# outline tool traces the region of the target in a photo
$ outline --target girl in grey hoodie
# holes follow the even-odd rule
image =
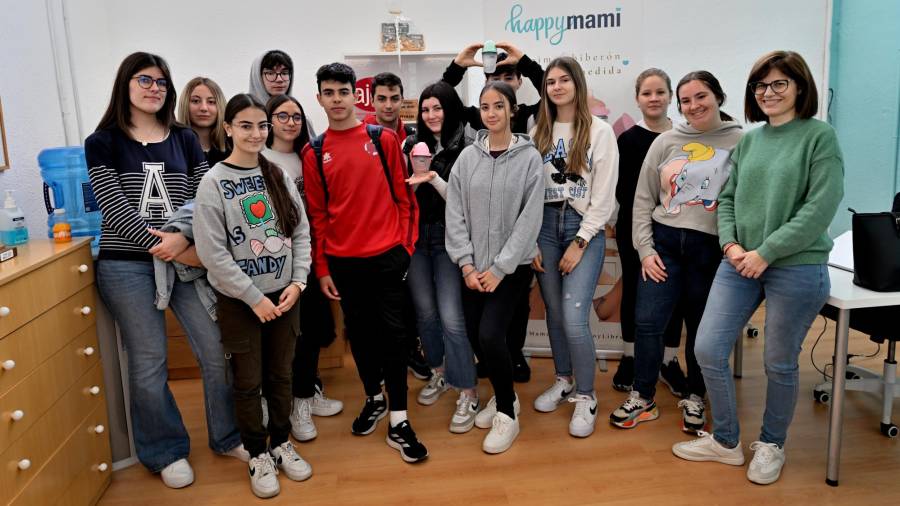
[[[500,453],[509,449],[519,432],[519,403],[513,388],[512,363],[506,343],[506,332],[515,309],[515,303],[528,287],[531,261],[536,255],[536,242],[542,219],[543,184],[541,158],[528,135],[512,133],[510,128],[512,113],[516,106],[515,94],[508,84],[490,81],[481,92],[480,109],[483,122],[487,128],[478,132],[475,142],[463,150],[451,171],[446,204],[446,249],[451,260],[459,266],[467,289],[463,291],[463,307],[469,339],[479,341],[495,395],[476,417],[475,426],[492,429],[483,441],[483,450],[488,453]]]

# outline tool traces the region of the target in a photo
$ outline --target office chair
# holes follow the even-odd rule
[[[891,421],[892,408],[894,398],[900,397],[900,384],[896,383],[897,379],[896,344],[900,337],[900,306],[891,306],[887,307],[858,309],[851,310],[849,327],[870,336],[870,340],[879,344],[887,343],[887,354],[881,375],[861,367],[849,365],[847,369],[846,391],[856,391],[877,392],[882,394],[883,407],[880,428],[882,434],[890,438],[894,438],[900,435],[900,428]],[[814,387],[813,394],[816,401],[823,403],[829,403],[832,390],[832,381],[827,381]],[[819,313],[836,322],[838,309],[827,305]],[[900,192],[894,198],[892,212],[900,212]]]

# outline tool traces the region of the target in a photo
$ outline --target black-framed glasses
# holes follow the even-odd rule
[[[756,95],[764,95],[767,88],[771,88],[774,93],[779,94],[784,93],[787,89],[791,80],[792,79],[780,79],[769,82],[758,81],[749,83],[748,86],[751,91]]]
[[[583,180],[583,178],[580,174],[566,173],[567,165],[565,158],[556,158],[551,161],[552,166],[559,172],[550,175],[552,181],[557,184],[565,184],[566,180],[568,180],[577,183]]]
[[[162,91],[166,91],[168,87],[168,83],[167,79],[163,78],[155,79],[150,76],[146,75],[137,75],[131,79],[136,79],[140,87],[144,89],[150,89],[155,81],[159,90]]]
[[[234,126],[237,128],[243,133],[248,135],[253,133],[254,129],[258,129],[260,133],[268,133],[272,126],[272,124],[267,122],[262,122],[258,124],[254,124],[250,122],[241,122]]]
[[[264,70],[262,73],[265,79],[270,82],[275,82],[279,76],[284,81],[288,81],[291,77],[291,71],[287,70],[283,70],[277,72],[273,70]]]
[[[289,120],[293,120],[294,123],[298,125],[302,124],[303,118],[301,114],[297,113],[293,114],[289,114],[285,112],[280,112],[273,115],[279,122],[283,124],[287,124]]]

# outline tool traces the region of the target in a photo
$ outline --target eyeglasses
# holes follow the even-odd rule
[[[266,80],[270,82],[275,82],[279,76],[284,81],[288,81],[291,77],[291,71],[285,70],[278,72],[271,70],[264,70],[262,73]]]
[[[559,172],[550,175],[552,181],[557,184],[565,184],[566,180],[568,180],[577,183],[583,180],[582,176],[578,174],[566,173],[567,165],[565,158],[556,158],[551,161],[551,163]]]
[[[286,125],[291,118],[294,123],[298,125],[302,124],[302,115],[298,113],[292,114],[292,115],[285,112],[280,112],[273,115],[281,123]]]
[[[749,89],[756,95],[764,95],[767,88],[771,87],[772,91],[777,94],[784,93],[787,89],[791,80],[792,79],[780,79],[767,83],[762,81],[752,82],[748,84]]]
[[[136,79],[140,87],[144,89],[150,89],[155,81],[159,90],[162,91],[166,91],[168,87],[168,83],[167,79],[163,78],[155,79],[150,76],[146,75],[139,75],[132,78],[132,79]]]
[[[242,122],[233,126],[235,126],[244,134],[248,135],[253,133],[254,129],[258,129],[260,133],[267,133],[271,128],[273,124],[266,122],[259,123],[258,125],[248,122]]]

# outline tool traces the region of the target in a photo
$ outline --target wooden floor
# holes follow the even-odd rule
[[[281,476],[281,495],[268,503],[315,505],[362,504],[490,505],[613,504],[898,504],[900,493],[900,440],[891,440],[879,434],[880,402],[873,394],[849,392],[846,404],[840,488],[824,484],[828,407],[814,403],[810,390],[822,377],[812,368],[809,352],[824,320],[820,316],[810,333],[802,353],[800,396],[787,447],[787,462],[780,481],[770,486],[757,486],[745,480],[746,467],[681,461],[670,453],[672,443],[686,439],[679,427],[680,413],[667,389],[657,394],[661,418],[626,432],[606,424],[607,415],[626,397],[609,386],[617,363],[610,361],[610,371],[597,374],[599,413],[596,433],[584,440],[568,436],[567,427],[572,407],[566,404],[552,414],[535,413],[530,404],[553,379],[551,359],[532,359],[533,380],[516,387],[522,401],[521,434],[509,452],[491,457],[480,450],[485,431],[477,429],[460,436],[446,430],[456,397],[450,392],[429,408],[417,405],[413,399],[423,383],[410,377],[410,417],[416,432],[431,452],[428,461],[418,465],[405,464],[385,443],[386,419],[370,436],[356,437],[350,433],[350,423],[362,405],[362,389],[351,361],[345,368],[322,371],[328,394],[345,402],[345,411],[332,418],[315,418],[319,433],[317,440],[297,445],[299,453],[313,465],[313,478],[297,484]],[[138,465],[116,472],[101,505],[127,504],[240,505],[264,502],[251,495],[245,463],[213,455],[207,446],[199,380],[179,380],[171,384],[193,441],[191,460],[197,477],[194,484],[183,490],[168,490],[157,477]],[[761,362],[764,339],[746,339],[744,377],[737,384],[745,453],[750,457],[748,446],[758,435],[765,392],[765,378]],[[830,321],[814,355],[821,368],[833,351],[834,323]],[[872,354],[877,345],[854,333],[849,352],[864,355]],[[852,362],[880,370],[884,349],[878,357]],[[478,390],[485,401],[489,395],[489,385],[483,380]],[[895,422],[900,423],[900,403],[895,402]],[[761,329],[761,312],[754,319]]]

